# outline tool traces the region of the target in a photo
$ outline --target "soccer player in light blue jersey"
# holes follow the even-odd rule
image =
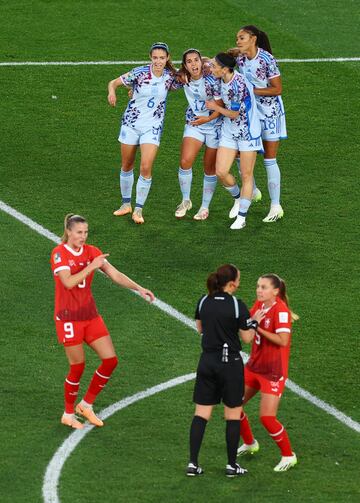
[[[175,77],[176,70],[171,62],[168,45],[160,42],[153,44],[150,49],[151,63],[134,69],[109,82],[108,87],[108,102],[113,108],[116,104],[116,89],[120,86],[126,86],[132,88],[132,94],[122,119],[119,140],[121,144],[121,153],[122,165],[120,175],[120,187],[122,199],[122,206],[113,213],[116,217],[132,213],[132,219],[137,224],[144,224],[142,211],[150,190],[152,178],[152,168],[158,149],[163,126],[167,95],[170,89],[177,89],[177,83]],[[132,212],[131,199],[134,180],[133,170],[138,145],[141,153],[140,172],[136,187],[136,199],[134,212]]]
[[[266,222],[274,222],[283,217],[284,213],[280,203],[280,185],[281,179],[279,167],[276,158],[280,140],[287,137],[285,114],[283,103],[281,96],[282,84],[279,67],[276,60],[272,55],[271,47],[267,34],[251,24],[240,29],[236,36],[237,48],[229,51],[235,56],[240,73],[245,76],[254,87],[254,92],[260,116],[264,149],[264,164],[267,172],[268,188],[271,201],[271,206],[268,215],[262,220]]]
[[[206,105],[208,109],[220,112],[224,116],[216,162],[216,174],[226,189],[234,197],[234,203],[228,218],[236,218],[230,228],[236,230],[245,227],[247,213],[251,203],[253,188],[253,173],[257,151],[262,150],[261,127],[254,95],[251,86],[240,73],[234,70],[236,63],[235,59],[227,53],[219,53],[212,62],[212,72],[214,76],[221,79],[221,95],[224,106],[220,106],[214,101],[207,101]],[[241,191],[230,170],[238,151],[240,155],[242,183]]]
[[[193,218],[197,220],[204,220],[208,218],[209,212],[209,206],[215,190],[217,179],[215,172],[215,165],[217,149],[219,141],[222,117],[219,112],[209,111],[204,104],[208,100],[221,100],[220,85],[220,80],[209,74],[204,75],[201,53],[196,49],[192,48],[183,53],[182,64],[179,73],[185,77],[186,83],[182,84],[188,103],[185,115],[186,122],[183,137],[178,175],[180,187],[182,194],[182,201],[176,210],[175,217],[180,218],[185,216],[187,211],[193,207],[190,198],[192,179],[192,167],[201,148],[205,144],[205,149],[203,161],[204,167],[203,190],[201,207]]]

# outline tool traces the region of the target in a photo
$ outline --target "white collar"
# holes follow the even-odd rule
[[[71,247],[66,244],[64,244],[64,247],[71,253],[75,256],[80,256],[83,252],[83,245],[78,252],[77,252],[71,248]]]

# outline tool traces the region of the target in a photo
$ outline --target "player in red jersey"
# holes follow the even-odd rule
[[[102,420],[95,415],[92,406],[98,394],[107,383],[118,362],[114,347],[106,326],[102,318],[98,313],[91,289],[91,285],[95,270],[100,269],[114,282],[123,287],[135,290],[145,299],[154,300],[154,294],[136,283],[119,271],[107,261],[108,254],[103,254],[98,248],[86,244],[88,233],[88,224],[85,218],[78,215],[70,214],[65,217],[64,228],[64,233],[61,244],[54,248],[51,255],[51,265],[55,282],[55,308],[54,315],[58,340],[64,347],[70,368],[64,384],[65,404],[65,410],[60,423],[76,429],[82,429],[84,425],[75,418],[75,411],[96,426],[103,426]],[[83,400],[74,408],[80,382],[85,366],[84,341],[97,353],[102,362],[94,374]]]
[[[275,274],[267,274],[260,277],[257,284],[257,300],[250,311],[251,315],[259,311],[263,313],[263,318],[257,328],[255,336],[249,333],[245,342],[252,342],[252,346],[250,358],[245,367],[245,389],[244,406],[259,390],[261,394],[260,405],[260,420],[263,425],[280,449],[282,457],[280,462],[274,468],[275,472],[285,471],[294,466],[298,462],[296,456],[292,449],[287,433],[283,425],[276,418],[277,412],[288,374],[288,364],[290,349],[292,320],[299,318],[289,309],[285,282]],[[244,443],[238,450],[238,455],[253,454],[259,450],[259,444],[253,436],[247,416],[243,411],[241,418],[241,435]]]

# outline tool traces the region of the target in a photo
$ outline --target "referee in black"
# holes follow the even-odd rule
[[[247,470],[240,467],[236,462],[236,458],[240,435],[240,417],[242,409],[244,390],[244,372],[239,335],[242,331],[255,330],[263,315],[258,311],[251,320],[247,306],[240,300],[233,296],[240,284],[240,271],[233,264],[224,264],[208,277],[207,282],[208,295],[202,296],[197,305],[195,316],[197,329],[202,336],[202,352],[198,365],[193,397],[196,407],[190,430],[190,461],[187,468],[187,476],[199,476],[204,472],[198,464],[198,456],[207,423],[211,416],[213,406],[223,401],[224,405],[224,414],[226,421],[226,438],[228,461],[225,473],[229,478],[245,474]]]

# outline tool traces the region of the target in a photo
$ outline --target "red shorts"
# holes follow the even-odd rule
[[[244,374],[245,380],[245,386],[247,386],[259,390],[263,393],[271,394],[276,396],[281,397],[286,383],[286,378],[282,377],[277,381],[270,381],[260,374],[255,373],[248,369],[245,364]]]
[[[56,320],[56,330],[59,343],[67,347],[81,344],[84,342],[89,344],[102,337],[109,335],[108,330],[101,316],[100,315],[93,319],[85,321],[60,321]]]

